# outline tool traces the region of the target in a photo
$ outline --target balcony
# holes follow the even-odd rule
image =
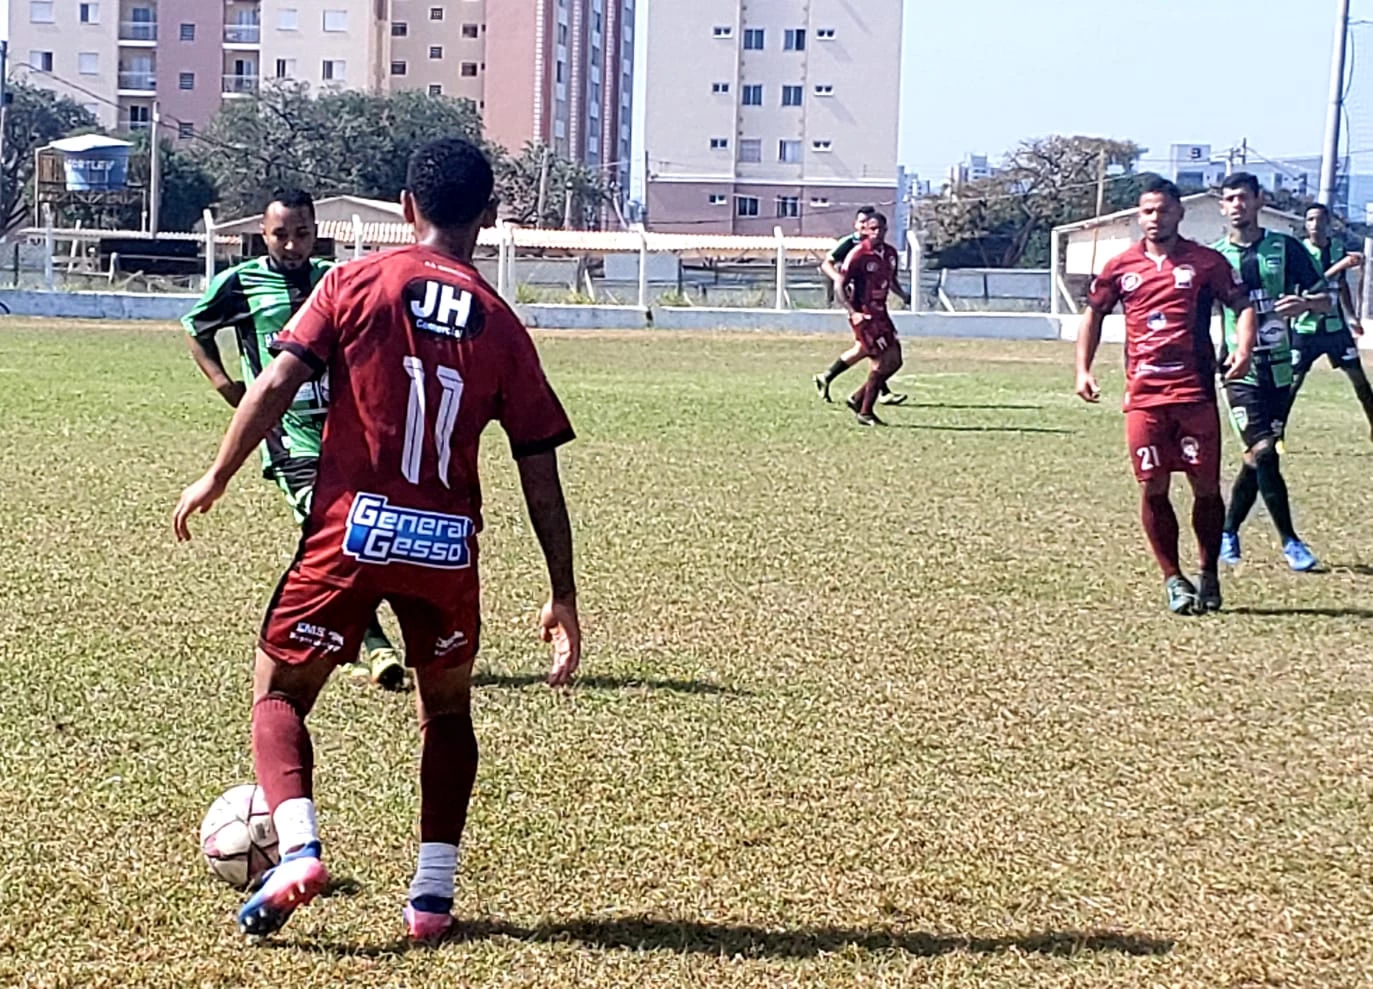
[[[120,22],[118,32],[119,42],[138,45],[143,44],[155,44],[157,40],[157,22]]]
[[[132,118],[124,118],[121,122],[126,130],[130,132],[143,131],[151,130],[151,122],[148,120],[143,120]]]
[[[119,71],[117,78],[118,89],[122,92],[153,93],[156,89],[155,74],[151,71]]]
[[[260,44],[261,36],[261,28],[259,24],[225,24],[223,33],[225,45],[250,45],[255,46]]]
[[[260,76],[256,74],[227,74],[222,77],[222,93],[229,95],[249,95],[258,92]]]

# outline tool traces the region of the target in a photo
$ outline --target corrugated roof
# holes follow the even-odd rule
[[[89,134],[60,139],[50,143],[48,147],[63,153],[81,153],[96,149],[113,148],[127,148],[132,147],[130,142],[97,134]]]

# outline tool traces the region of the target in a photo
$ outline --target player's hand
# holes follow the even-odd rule
[[[230,407],[237,408],[246,393],[246,385],[241,380],[229,380],[216,389]]]
[[[1078,371],[1075,392],[1082,399],[1090,403],[1099,402],[1101,395],[1099,387],[1090,371]]]
[[[852,325],[857,326],[872,319],[869,314],[860,312],[851,312],[849,315],[849,320]]]
[[[226,485],[216,477],[213,472],[209,472],[184,490],[174,511],[173,518],[173,527],[178,542],[190,541],[191,536],[188,525],[188,519],[193,514],[205,514],[224,493]]]
[[[552,644],[553,665],[547,680],[549,685],[555,687],[568,685],[572,680],[580,663],[581,635],[575,599],[569,600],[551,600],[543,606],[539,620],[541,637],[544,642]]]
[[[1365,262],[1364,255],[1360,252],[1355,252],[1351,251],[1346,254],[1344,262],[1347,266],[1347,270],[1362,268]]]
[[[1252,353],[1236,351],[1229,353],[1224,364],[1225,370],[1223,380],[1227,382],[1238,380],[1246,376],[1249,372],[1252,360]]]
[[[1279,316],[1285,319],[1293,319],[1301,316],[1309,310],[1309,305],[1306,299],[1297,295],[1285,295],[1278,298],[1274,304],[1274,312]]]

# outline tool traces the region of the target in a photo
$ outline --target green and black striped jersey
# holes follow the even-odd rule
[[[304,302],[334,262],[312,258],[307,266],[297,271],[284,271],[267,256],[237,264],[216,276],[195,306],[183,317],[182,323],[188,333],[198,338],[213,338],[219,330],[232,328],[240,355],[244,382],[249,385],[271,359],[269,345]],[[328,400],[328,378],[323,376],[304,385],[279,425],[268,436],[263,445],[264,474],[271,477],[290,460],[318,458]]]

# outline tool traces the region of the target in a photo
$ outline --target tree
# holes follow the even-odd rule
[[[3,157],[0,161],[0,181],[4,182],[0,195],[0,229],[7,232],[26,218],[31,208],[35,150],[77,131],[98,129],[98,121],[84,106],[64,96],[22,83],[11,82],[8,89],[13,98],[5,116]]]
[[[437,134],[458,135],[481,141],[480,119],[472,101],[430,96],[412,91],[381,95],[355,91],[326,91],[315,97],[304,83],[285,82],[268,85],[256,97],[225,102],[198,140],[195,159],[219,189],[221,210],[234,216],[259,210],[272,191],[283,186],[302,186],[318,196],[346,194],[394,200],[403,186],[406,166],[411,150]]]
[[[161,172],[161,184],[159,226],[163,231],[191,231],[201,219],[203,210],[217,201],[218,193],[214,181],[192,154],[185,150],[179,149],[168,139],[160,142]],[[148,155],[150,144],[148,132],[140,132],[132,137],[131,155]],[[122,217],[125,226],[137,229],[142,217]]]
[[[529,141],[518,156],[503,156],[497,163],[497,186],[502,199],[503,214],[523,225],[562,228],[566,219],[569,191],[571,195],[571,218],[575,227],[592,226],[602,206],[611,200],[601,174],[567,158],[541,143]],[[540,225],[539,199],[542,186],[544,203]]]
[[[1134,142],[1085,137],[1052,136],[1023,143],[1006,156],[1004,168],[988,178],[961,185],[944,198],[926,201],[923,217],[934,249],[944,265],[970,264],[990,267],[1047,266],[1052,227],[1090,217],[1096,214],[1098,180],[1103,163],[1108,173],[1104,210],[1108,212],[1128,206],[1137,198],[1141,183],[1149,176],[1133,172],[1142,150]]]

